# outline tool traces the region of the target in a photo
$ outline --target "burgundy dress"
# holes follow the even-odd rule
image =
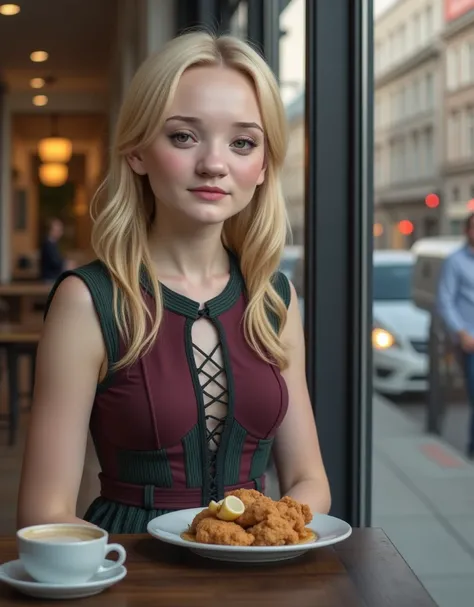
[[[264,362],[246,342],[242,322],[246,305],[245,285],[236,260],[232,255],[230,277],[223,292],[200,308],[198,303],[161,285],[164,305],[164,315],[157,338],[151,349],[134,364],[107,375],[98,386],[90,421],[90,429],[100,464],[101,495],[89,507],[85,519],[113,533],[138,533],[146,531],[147,523],[154,517],[172,510],[205,506],[213,499],[221,500],[227,490],[243,487],[264,490],[264,476],[275,434],[288,409],[288,391],[278,367]],[[49,302],[65,276],[75,275],[84,281],[91,293],[101,326],[110,365],[120,359],[124,350],[112,312],[112,283],[105,266],[98,260],[63,274],[52,289]],[[193,342],[193,324],[204,317],[214,328],[217,336],[215,349],[206,353]],[[277,272],[272,283],[288,307],[290,298],[289,282],[283,274]],[[153,298],[149,282],[143,273],[142,286],[146,298]],[[270,320],[278,331],[276,317],[269,312]],[[215,416],[216,405],[226,415]]]

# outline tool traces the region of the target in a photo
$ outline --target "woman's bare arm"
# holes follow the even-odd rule
[[[100,327],[89,291],[79,278],[72,276],[66,278],[57,289],[47,316],[38,348],[34,396],[23,463],[17,513],[17,527],[52,522],[81,522],[76,516],[76,504],[83,470],[90,415],[99,378],[106,357],[104,344]]]
[[[314,512],[327,513],[331,503],[330,490],[321,454],[314,416],[308,392],[305,370],[305,346],[303,330],[295,288],[291,284],[291,301],[289,306],[287,323],[282,333],[282,339],[288,349],[289,367],[281,373],[286,381],[289,393],[289,407],[287,415],[277,432],[274,448],[274,455],[282,493],[309,505]]]

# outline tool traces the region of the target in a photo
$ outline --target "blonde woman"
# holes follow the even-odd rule
[[[93,244],[98,260],[62,275],[53,288],[38,355],[36,385],[19,498],[18,525],[76,521],[76,505],[89,427],[101,467],[101,494],[89,508],[84,520],[116,533],[144,532],[148,521],[165,511],[201,506],[237,487],[264,490],[264,474],[272,448],[283,493],[309,504],[314,511],[328,512],[330,495],[305,379],[304,339],[295,290],[277,270],[286,235],[286,215],[279,179],[286,148],[285,116],[277,84],[264,61],[246,42],[196,31],[174,39],[160,53],[147,59],[134,77],[121,108],[112,149],[108,177],[96,197]]]

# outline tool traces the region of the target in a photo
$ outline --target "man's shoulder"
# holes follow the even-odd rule
[[[451,253],[446,257],[446,261],[451,262],[455,262],[462,259],[466,257],[466,247],[462,246]]]
[[[444,263],[446,267],[450,268],[454,270],[458,270],[462,271],[464,268],[470,272],[472,271],[472,266],[468,263],[465,262],[474,261],[474,255],[470,254],[467,250],[465,246],[464,246],[457,249],[447,256]]]

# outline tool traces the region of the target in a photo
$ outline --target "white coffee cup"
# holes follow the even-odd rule
[[[37,525],[24,528],[17,532],[17,543],[20,559],[27,573],[37,581],[45,583],[70,585],[83,583],[89,581],[94,575],[112,571],[119,568],[124,562],[126,558],[126,552],[123,546],[119,544],[108,544],[108,533],[100,528],[82,524],[66,524]],[[120,557],[109,566],[103,566],[104,560],[110,552],[116,552]]]

